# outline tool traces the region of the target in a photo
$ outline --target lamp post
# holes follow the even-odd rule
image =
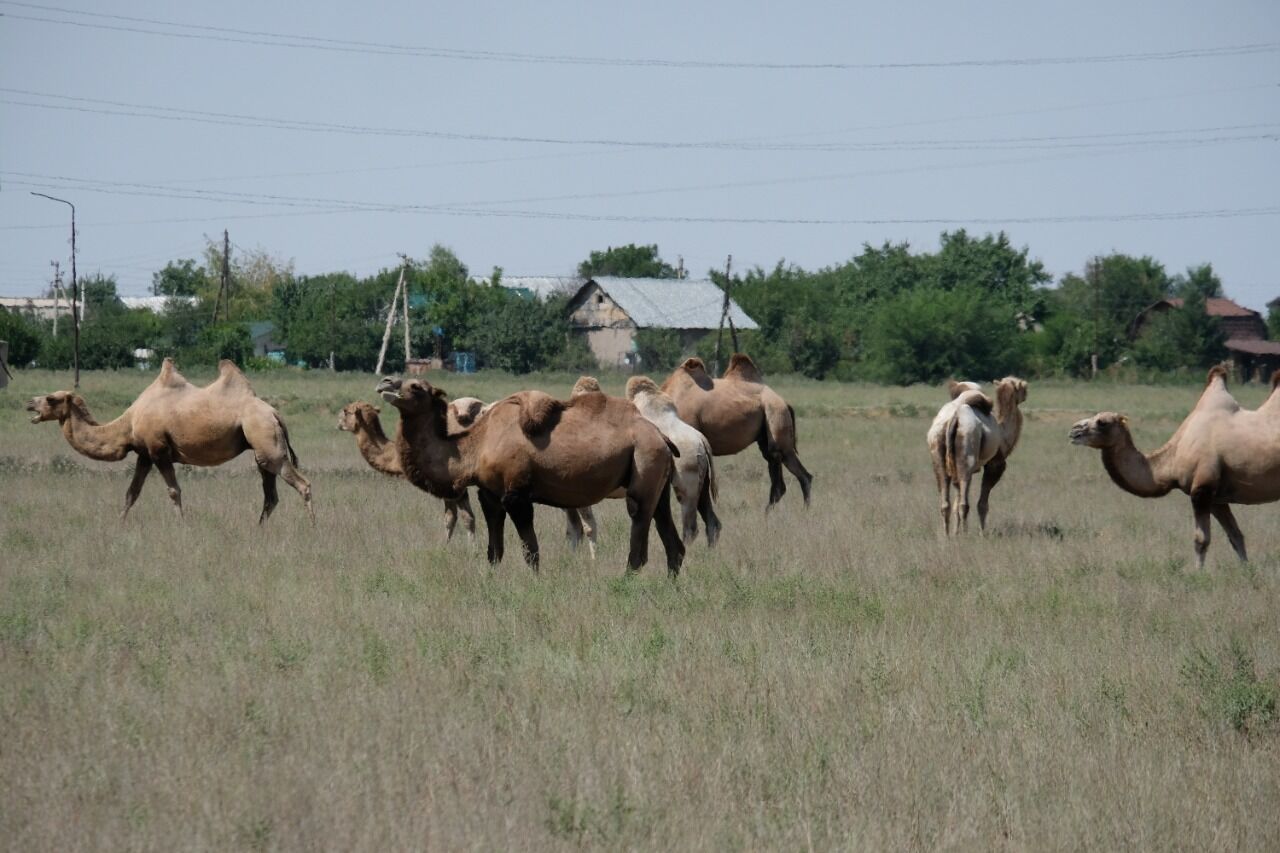
[[[79,349],[79,337],[80,327],[78,309],[78,286],[76,270],[76,246],[75,205],[69,201],[42,193],[32,191],[31,194],[68,205],[71,210],[71,253],[72,287],[73,353],[74,375],[74,386],[78,391],[80,380]]]

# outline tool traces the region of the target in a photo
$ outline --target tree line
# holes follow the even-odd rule
[[[758,322],[759,330],[739,332],[740,344],[768,372],[898,383],[932,382],[947,376],[1080,376],[1092,373],[1094,356],[1103,371],[1169,376],[1199,370],[1225,357],[1220,321],[1205,314],[1204,299],[1223,295],[1223,284],[1208,262],[1173,274],[1155,259],[1116,253],[1087,260],[1082,270],[1055,277],[1003,232],[976,237],[960,230],[942,233],[937,250],[920,252],[906,243],[868,244],[843,264],[810,270],[783,261],[733,274],[709,273]],[[344,272],[298,276],[291,265],[260,251],[238,253],[232,262],[229,288],[220,298],[220,248],[211,244],[204,258],[172,260],[153,275],[152,293],[167,300],[162,313],[124,307],[112,276],[96,274],[82,281],[85,310],[81,338],[81,365],[89,369],[132,367],[136,348],[192,366],[227,357],[253,370],[277,367],[276,361],[254,357],[249,323],[269,320],[290,364],[373,371],[401,267],[360,278]],[[477,278],[453,252],[437,244],[424,259],[408,259],[403,269],[409,294],[413,354],[421,356],[474,352],[479,367],[522,373],[543,369],[586,370],[594,365],[584,340],[569,329],[566,295],[540,300],[502,286],[502,269]],[[0,311],[0,337],[9,341],[12,364],[62,368],[71,364],[71,335],[53,336],[51,324]],[[657,246],[632,244],[593,252],[578,266],[578,274],[676,278],[678,270],[662,258]],[[673,331],[647,328],[636,336],[641,366],[651,372],[665,371],[687,355]],[[1183,297],[1184,307],[1156,314],[1135,337],[1132,323],[1143,309],[1169,295]],[[403,369],[402,337],[396,331],[384,370]],[[714,332],[697,345],[697,353],[708,357],[716,345]],[[1280,318],[1274,310],[1269,320],[1272,335],[1280,338]]]

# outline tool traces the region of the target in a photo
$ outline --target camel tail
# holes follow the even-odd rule
[[[288,428],[278,413],[275,414],[276,419],[281,428],[285,440],[286,446],[290,459],[292,465],[298,466],[298,457],[290,441]]]
[[[668,438],[664,435],[661,435],[666,445],[672,454],[673,458],[679,458],[681,454],[677,446]]]
[[[712,499],[718,501],[718,483],[715,472],[714,457],[708,442],[704,438],[703,445],[704,451],[706,455],[708,469],[707,472],[707,485]]]
[[[956,464],[956,441],[959,416],[958,409],[947,422],[943,444],[944,460],[944,471],[947,478],[953,481],[958,480]]]
[[[792,439],[793,449],[798,450],[798,430],[797,421],[793,405],[787,404],[787,409],[791,424]]]

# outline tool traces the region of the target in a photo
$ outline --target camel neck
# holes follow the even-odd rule
[[[88,413],[72,407],[70,415],[62,422],[61,427],[65,438],[76,451],[90,458],[103,461],[116,461],[123,458],[131,449],[131,420],[128,412],[105,425],[99,425]]]
[[[997,398],[994,414],[995,418],[1001,430],[1001,453],[1007,457],[1018,443],[1023,422],[1023,416],[1016,402],[1005,402]]]
[[[354,433],[359,450],[369,465],[382,473],[395,476],[403,476],[404,472],[400,460],[400,455],[396,444],[387,438],[375,416],[375,421],[357,427]]]
[[[1168,447],[1162,448],[1148,457],[1136,448],[1127,432],[1120,443],[1102,449],[1102,456],[1105,469],[1115,484],[1129,493],[1142,497],[1159,497],[1168,493],[1175,484],[1164,470]]]
[[[450,498],[455,497],[460,484],[465,485],[472,471],[466,451],[471,442],[472,431],[453,437],[448,436],[445,411],[441,408],[428,414],[402,414],[397,430],[396,445],[405,477],[417,486],[439,497]]]

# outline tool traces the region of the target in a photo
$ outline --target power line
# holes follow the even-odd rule
[[[1131,137],[1185,135],[1280,127],[1275,123],[1111,133],[1025,137],[952,139],[905,139],[870,142],[802,143],[779,143],[725,140],[721,141],[633,140],[606,138],[575,138],[484,134],[434,130],[379,127],[187,109],[39,92],[0,86],[0,93],[106,106],[87,107],[64,104],[44,104],[0,98],[0,103],[38,108],[169,120],[316,132],[528,144],[542,144],[641,149],[842,152],[858,151],[951,150],[1124,146],[1149,144],[1155,140],[1135,139]],[[1273,138],[1276,134],[1258,133],[1250,137],[1238,135],[1230,138]],[[1229,137],[1220,137],[1208,141],[1218,141]]]
[[[1137,212],[1133,213],[994,217],[990,216],[904,218],[814,218],[742,217],[600,214],[513,209],[485,209],[440,205],[392,205],[346,201],[347,208],[334,207],[330,212],[416,213],[463,217],[531,219],[566,221],[702,224],[778,225],[947,225],[1062,224],[1096,222],[1167,221],[1194,219],[1212,219],[1280,216],[1280,206]],[[76,185],[76,189],[107,194],[153,196],[170,198],[181,197],[138,190],[104,188],[86,183]],[[305,199],[268,201],[247,199],[240,203],[257,204],[307,204]],[[46,186],[42,184],[20,180],[9,182],[21,186]]]
[[[1280,51],[1280,42],[1266,42],[1137,53],[969,59],[940,61],[848,62],[777,62],[675,59],[652,57],[633,58],[479,50],[352,40],[184,23],[159,19],[101,13],[13,0],[0,0],[1,5],[81,17],[124,22],[118,25],[9,13],[4,16],[19,20],[98,30],[124,32],[174,38],[372,55],[412,56],[463,61],[615,67],[646,67],[709,70],[832,71],[987,68],[1152,62],[1251,55]],[[156,26],[189,31],[181,32],[151,29]]]

